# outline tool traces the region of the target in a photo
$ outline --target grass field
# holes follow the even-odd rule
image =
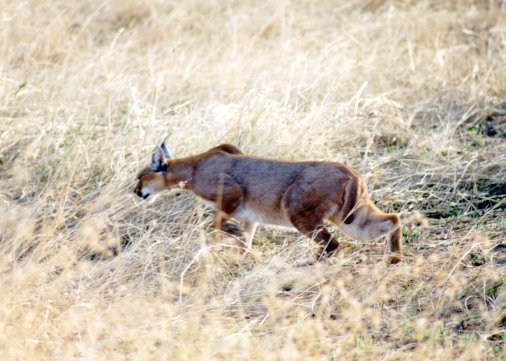
[[[131,1],[2,0],[0,8],[0,360],[498,360],[506,357],[506,2],[497,0],[427,1],[227,1]],[[165,136],[176,157],[199,153],[223,142],[233,143],[253,155],[290,160],[329,160],[350,164],[364,175],[373,199],[383,210],[403,214],[405,258],[399,265],[386,266],[385,239],[357,243],[332,230],[343,246],[338,256],[309,267],[294,266],[314,253],[313,243],[293,230],[260,226],[251,255],[238,256],[237,240],[213,230],[213,215],[193,195],[177,190],[167,191],[152,204],[144,204],[133,193],[136,172],[149,163],[152,148]]]

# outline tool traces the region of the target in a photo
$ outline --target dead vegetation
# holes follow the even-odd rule
[[[54,359],[287,360],[312,359],[450,359],[473,360],[506,358],[506,104],[506,3],[502,1],[389,1],[173,2],[110,1],[106,3],[50,1],[6,2],[0,7],[0,283],[0,359]],[[240,259],[235,240],[213,231],[211,214],[193,197],[179,191],[166,192],[154,205],[141,204],[132,194],[136,171],[147,163],[154,143],[168,133],[168,143],[177,155],[193,154],[223,142],[232,142],[251,154],[286,159],[323,159],[350,163],[366,176],[373,198],[383,209],[402,213],[406,223],[403,230],[406,260],[397,266],[386,267],[383,242],[352,242],[335,232],[345,246],[339,256],[314,266],[294,267],[311,255],[313,245],[295,232],[265,227],[258,231],[253,253]],[[427,219],[412,216],[418,211]]]

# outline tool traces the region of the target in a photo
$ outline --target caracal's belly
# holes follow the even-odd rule
[[[259,223],[269,225],[273,225],[285,227],[293,227],[293,225],[290,221],[286,213],[281,210],[275,209],[271,209],[264,207],[260,207],[256,205],[247,203],[245,204],[241,204],[235,212],[234,211],[233,217],[241,221],[246,221]]]
[[[285,212],[281,210],[273,210],[269,208],[247,203],[242,203],[231,216],[240,221],[248,221],[268,225],[272,225],[292,228],[293,226]],[[203,203],[211,209],[216,209],[216,202],[202,199]]]

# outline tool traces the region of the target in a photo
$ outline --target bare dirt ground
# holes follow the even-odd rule
[[[199,1],[6,1],[0,7],[0,359],[5,360],[419,360],[477,360],[506,358],[506,6],[505,1]],[[177,157],[195,154],[226,141],[251,154],[279,159],[339,161],[353,166],[365,176],[373,198],[383,210],[403,213],[405,260],[398,265],[386,266],[385,239],[355,243],[333,229],[343,247],[338,257],[307,267],[293,266],[312,255],[314,244],[294,231],[269,227],[259,228],[252,253],[239,258],[235,238],[213,231],[213,216],[193,195],[176,190],[168,191],[152,204],[141,203],[132,193],[136,172],[148,163],[153,146],[168,133],[167,143]],[[426,223],[413,219],[417,211],[426,217]]]

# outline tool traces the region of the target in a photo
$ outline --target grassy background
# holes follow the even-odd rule
[[[502,1],[254,1],[105,1],[5,1],[0,6],[0,354],[1,360],[146,359],[196,360],[453,359],[504,359],[506,355],[506,3]],[[352,242],[334,230],[344,247],[338,257],[310,267],[293,267],[313,252],[311,242],[293,231],[261,226],[251,255],[238,259],[235,239],[213,232],[213,217],[194,196],[178,191],[167,192],[153,204],[145,205],[132,195],[137,170],[148,163],[152,148],[165,134],[176,157],[195,154],[226,141],[237,145],[250,154],[283,159],[340,161],[352,165],[365,176],[373,198],[382,209],[403,213],[408,220],[417,210],[427,217],[427,225],[406,222],[404,228],[405,262],[388,268],[385,264],[384,241]]]

